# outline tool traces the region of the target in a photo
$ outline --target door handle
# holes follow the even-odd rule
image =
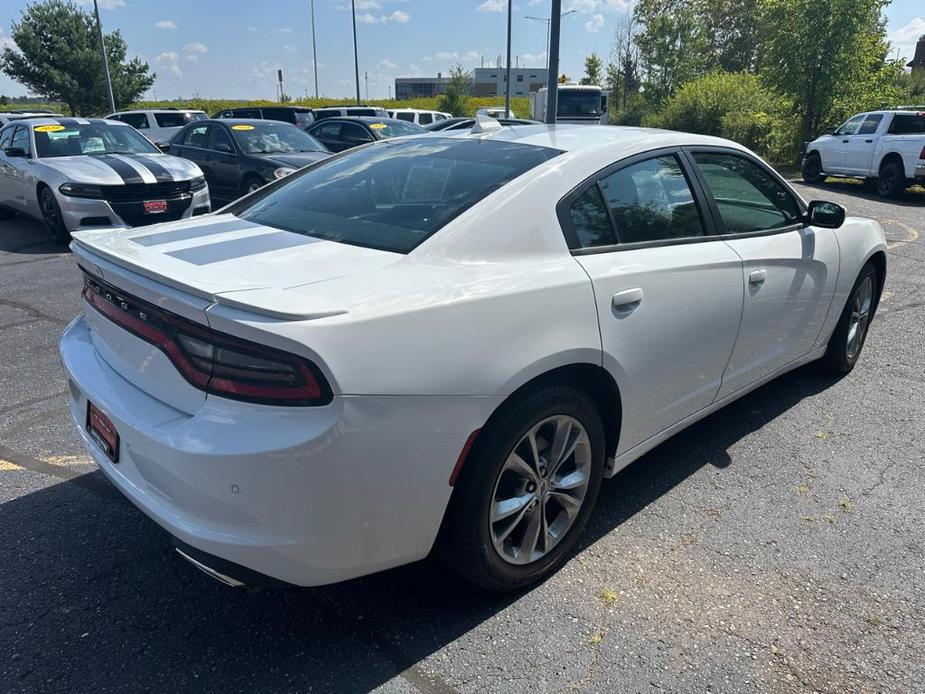
[[[623,316],[628,315],[636,310],[639,306],[644,297],[644,293],[642,289],[637,287],[620,291],[614,294],[612,298],[612,307],[618,316]]]
[[[873,139],[867,139],[866,138],[865,143],[873,143]]]
[[[842,143],[848,143],[851,141],[848,139],[844,139],[843,138]]]
[[[767,273],[766,269],[759,269],[752,271],[749,275],[749,284],[755,286],[760,286],[764,283],[767,278]]]

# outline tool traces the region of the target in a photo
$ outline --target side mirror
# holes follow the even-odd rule
[[[815,200],[809,203],[808,210],[805,217],[807,224],[824,228],[836,229],[842,226],[844,222],[846,214],[845,208],[838,204],[833,202]]]
[[[231,146],[226,143],[218,143],[214,146],[216,151],[229,154],[233,153]]]
[[[20,147],[11,147],[4,150],[5,155],[8,157],[26,157],[27,155],[26,151]]]
[[[167,152],[170,150],[170,146],[171,146],[169,142],[157,142],[159,143],[155,143],[157,148],[161,151],[163,152]]]

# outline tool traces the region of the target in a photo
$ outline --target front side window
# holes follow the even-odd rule
[[[21,148],[27,155],[31,154],[31,150],[29,138],[28,126],[18,126],[12,138],[10,146],[12,148]]]
[[[857,134],[862,135],[872,134],[877,131],[883,118],[883,114],[869,114],[862,123]]]
[[[409,112],[396,112],[396,119],[397,119],[409,122],[414,122],[414,114]]]
[[[726,233],[747,233],[771,230],[791,225],[801,220],[801,210],[795,199],[783,185],[757,164],[741,156],[723,153],[697,152],[693,156],[716,202]]]
[[[222,151],[234,153],[234,147],[228,132],[224,127],[216,125],[209,126],[208,137],[208,149],[217,151],[220,145],[224,145],[228,148]]]
[[[114,117],[115,119],[128,124],[137,129],[149,129],[147,114],[143,113],[123,113],[125,114],[120,114]]]
[[[201,148],[206,148],[206,138],[209,125],[198,125],[187,130],[182,143],[187,146]]]
[[[204,114],[183,112],[163,112],[159,113],[155,113],[154,117],[158,127],[165,128],[181,127],[189,123],[205,119]]]
[[[132,154],[159,153],[158,149],[147,139],[133,128],[123,125],[113,125],[100,122],[81,125],[77,124],[70,126],[38,125],[34,127],[37,153],[40,158],[80,155]]]
[[[834,135],[851,135],[855,134],[865,118],[864,114],[856,116],[847,121],[835,131]]]
[[[15,127],[10,127],[0,131],[0,151],[2,151],[9,148],[15,128]]]
[[[491,140],[464,140],[453,138],[428,138],[395,142],[358,150],[326,160],[290,177],[279,187],[239,206],[233,213],[248,221],[322,239],[406,254],[462,212],[524,173],[561,153],[555,149]]]
[[[433,122],[433,118],[432,114],[426,113],[420,113],[419,116],[419,125],[428,125]]]
[[[666,155],[630,165],[607,176],[600,181],[601,192],[613,218],[617,237],[620,244],[658,241],[703,236],[704,230],[698,208],[680,163],[674,155]]]

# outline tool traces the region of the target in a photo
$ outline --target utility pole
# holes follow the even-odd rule
[[[545,122],[549,124],[555,124],[557,116],[557,100],[559,57],[560,30],[561,16],[561,0],[552,0],[550,23],[549,60],[547,70],[547,106]]]
[[[507,45],[506,68],[506,86],[505,109],[505,118],[509,118],[511,114],[510,108],[511,104],[511,51],[512,29],[512,10],[513,0],[508,0],[507,5]]]
[[[108,63],[108,59],[105,46],[104,35],[103,29],[101,23],[98,4],[98,0],[94,0],[94,6],[95,16],[99,32],[105,77],[107,85],[110,108],[111,112],[115,112],[116,110]]]
[[[365,96],[365,98],[367,102],[369,101],[368,80],[368,72],[364,71]]]
[[[279,97],[280,104],[284,100],[283,77],[283,73],[282,69],[278,69],[277,73],[278,73]]]
[[[355,4],[355,0],[351,0],[351,4],[353,27],[354,56],[355,58],[355,74],[356,96],[356,103],[360,105],[360,87],[359,82],[358,59],[356,24]]]
[[[311,13],[312,35],[312,46],[313,60],[314,76],[315,98],[319,98],[318,73],[318,68],[316,47],[315,26],[314,0],[311,0]]]

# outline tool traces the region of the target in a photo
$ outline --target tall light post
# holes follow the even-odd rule
[[[511,50],[512,28],[512,10],[513,0],[508,0],[507,5],[507,45],[506,68],[506,80],[505,113],[505,118],[511,117],[511,91],[512,85],[511,76]]]
[[[557,100],[559,55],[561,12],[561,0],[552,0],[550,19],[549,49],[548,54],[549,59],[547,69],[547,106],[545,122],[549,124],[555,124],[557,119]]]
[[[108,91],[108,95],[111,113],[116,111],[110,73],[108,63],[108,59],[105,46],[104,35],[99,12],[98,1],[94,0],[94,8],[95,16],[99,32],[105,77]]]
[[[353,27],[353,40],[354,44],[355,66],[356,101],[357,105],[361,103],[360,98],[359,72],[358,67],[358,55],[357,42],[356,23],[355,4],[355,0],[351,0],[351,4]]]
[[[318,68],[316,47],[315,24],[314,4],[314,0],[311,0],[310,6],[311,6],[312,43],[312,45],[314,76],[315,98],[319,98],[318,73]]]
[[[525,19],[536,21],[546,24],[546,68],[548,71],[549,65],[549,52],[550,28],[551,18],[532,16],[525,16]],[[574,13],[578,10],[570,10],[561,14],[558,16],[563,17]]]

